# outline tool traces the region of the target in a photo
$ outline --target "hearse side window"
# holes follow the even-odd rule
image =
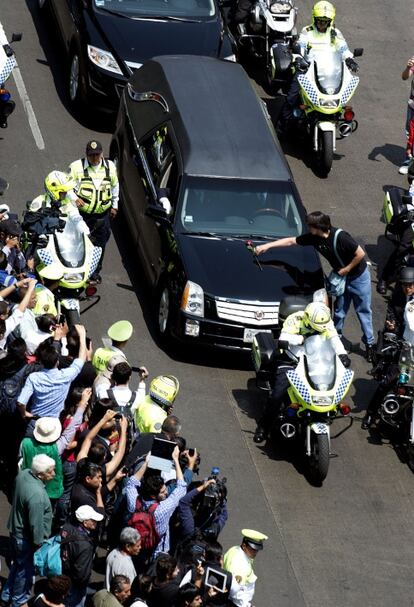
[[[178,182],[178,168],[176,159],[170,137],[168,133],[168,126],[166,125],[161,127],[154,132],[145,140],[140,144],[140,153],[145,159],[146,164],[154,190],[156,200],[159,189],[169,189],[168,196],[171,202],[173,202],[177,188]]]

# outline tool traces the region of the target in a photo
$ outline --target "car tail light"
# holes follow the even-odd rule
[[[349,415],[351,411],[351,409],[348,405],[341,403],[339,407],[341,411],[344,416]]]

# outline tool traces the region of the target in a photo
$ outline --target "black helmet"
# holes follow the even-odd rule
[[[406,283],[414,283],[414,267],[404,267],[401,269],[399,281],[403,284]]]

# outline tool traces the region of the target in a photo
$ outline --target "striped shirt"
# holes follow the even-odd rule
[[[76,378],[82,369],[84,362],[80,359],[75,359],[69,367],[64,369],[46,369],[29,375],[18,398],[18,403],[26,406],[32,397],[32,402],[30,410],[31,414],[41,417],[58,417],[64,407],[64,403],[68,393],[71,382]]]

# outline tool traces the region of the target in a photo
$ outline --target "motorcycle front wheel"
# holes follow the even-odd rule
[[[311,454],[309,460],[311,477],[314,482],[321,483],[324,481],[327,475],[329,467],[329,438],[327,434],[316,434],[312,431],[311,436]]]
[[[80,314],[78,310],[65,310],[64,313],[67,320],[67,325],[68,323],[69,328],[77,324],[80,324],[81,319],[80,318]]]
[[[332,167],[333,157],[333,137],[332,132],[328,131],[322,131],[319,133],[318,160],[318,167],[321,175],[326,176],[328,175]]]

